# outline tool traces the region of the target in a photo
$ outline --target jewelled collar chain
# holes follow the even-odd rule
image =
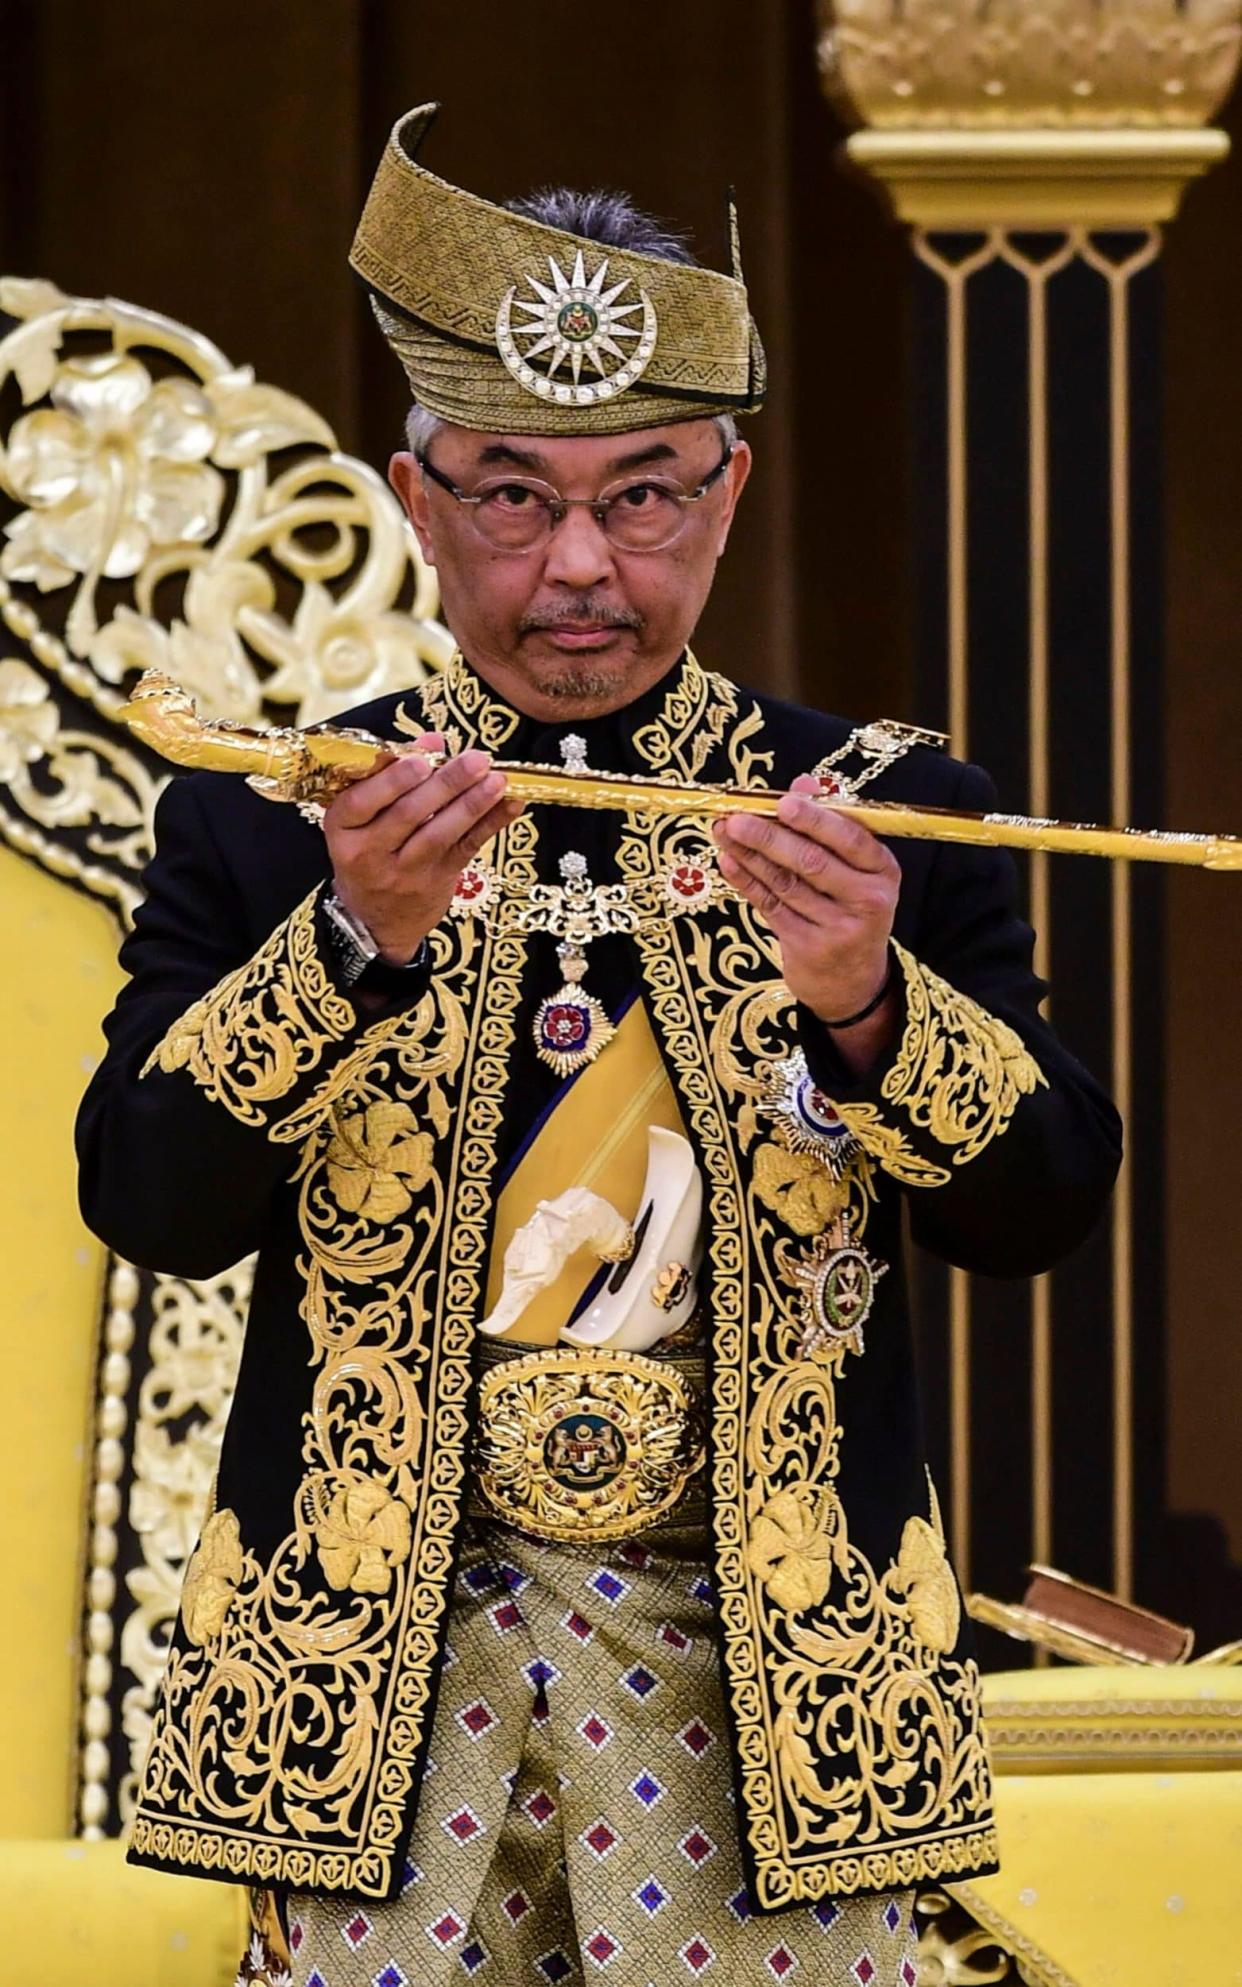
[[[540,1003],[532,1025],[537,1055],[560,1076],[568,1076],[595,1060],[616,1032],[603,1006],[583,987],[592,940],[610,934],[631,934],[654,921],[704,911],[710,904],[737,895],[718,873],[710,842],[680,857],[653,889],[591,880],[586,856],[572,849],[559,858],[560,883],[519,888],[483,856],[475,857],[462,873],[450,907],[452,914],[555,936],[563,983]],[[521,722],[519,714],[490,691],[457,650],[442,677],[422,688],[423,724],[440,731],[454,753],[473,741],[494,752],[508,743]],[[839,748],[819,762],[813,772],[834,796],[848,797],[886,771],[915,744],[944,747],[943,735],[881,720],[856,729]],[[669,681],[656,728],[669,728],[672,717],[703,682],[702,670],[689,650]],[[587,768],[587,741],[572,731],[560,739],[561,771],[609,773],[613,768]],[[407,732],[421,728],[403,713],[397,727]]]

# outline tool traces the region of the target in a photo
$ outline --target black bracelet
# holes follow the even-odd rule
[[[886,998],[892,986],[895,970],[895,962],[890,953],[888,968],[883,982],[877,994],[861,1009],[845,1019],[835,1021],[825,1020],[822,1025],[833,1031],[847,1029],[870,1017],[881,1005]]]

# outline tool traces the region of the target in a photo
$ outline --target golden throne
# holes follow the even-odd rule
[[[164,768],[128,737],[115,716],[135,675],[154,664],[178,679],[208,716],[309,723],[418,680],[451,653],[434,586],[399,507],[375,472],[337,451],[330,431],[307,406],[258,382],[193,331],[123,302],[67,298],[49,283],[0,278],[0,869],[6,973],[0,979],[0,1064],[7,1115],[0,1197],[9,1225],[4,1314],[7,1384],[0,1451],[0,1497],[9,1511],[8,1630],[0,1647],[0,1904],[5,1926],[4,1987],[83,1979],[104,1987],[231,1987],[248,1928],[244,1890],[125,1868],[121,1843],[183,1570],[198,1533],[240,1347],[250,1278],[247,1264],[204,1282],[144,1274],[110,1256],[83,1228],[74,1202],[71,1123],[117,985],[116,944],[136,905]],[[1242,1670],[1197,1678],[1186,1668],[1133,1684],[1133,1671],[1019,1672],[988,1679],[1006,1868],[1001,1877],[921,1898],[923,1987],[1014,1981],[1072,1987],[1118,1978],[1058,1949],[1065,1898],[1049,1939],[1039,1905],[1064,1875],[1063,1837],[1090,1917],[1091,1845],[1107,1838],[1111,1805],[1126,1812],[1125,1787],[1154,1806],[1156,1831],[1201,1814],[1205,1830],[1238,1829],[1242,1805]],[[1163,1975],[1139,1965],[1124,1975],[1149,1987]]]
[[[8,1627],[0,1648],[0,1823],[5,1987],[90,1977],[96,1987],[231,1987],[245,1940],[246,1892],[126,1869],[120,1845],[182,1573],[198,1531],[240,1347],[250,1277],[246,1264],[203,1284],[137,1273],[86,1234],[75,1207],[71,1134],[75,1108],[119,979],[115,956],[151,845],[153,805],[168,771],[129,740],[114,716],[137,669],[161,663],[217,717],[308,723],[417,680],[451,653],[431,576],[398,505],[374,471],[337,451],[331,431],[305,404],[263,385],[191,330],[121,302],[68,298],[47,282],[0,280],[0,831],[5,972],[0,1000],[0,1060],[7,1114],[0,1192],[9,1227],[4,1324],[9,1403],[0,1444],[0,1494],[9,1513]]]

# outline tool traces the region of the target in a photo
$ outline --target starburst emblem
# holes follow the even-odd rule
[[[608,257],[588,279],[582,250],[577,251],[571,275],[566,275],[554,257],[548,256],[551,284],[528,277],[535,299],[519,298],[516,284],[505,291],[496,320],[496,343],[504,364],[524,389],[546,400],[568,405],[589,405],[610,400],[634,384],[646,368],[656,345],[657,317],[649,296],[628,278],[607,285]],[[527,323],[514,323],[514,312],[525,313]]]

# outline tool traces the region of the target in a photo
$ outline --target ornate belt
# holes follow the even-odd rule
[[[532,1350],[496,1340],[479,1346],[482,1367],[471,1508],[546,1540],[587,1543],[624,1537],[665,1521],[684,1525],[702,1517],[685,1493],[690,1480],[704,1466],[703,1354],[649,1354],[561,1344]]]

